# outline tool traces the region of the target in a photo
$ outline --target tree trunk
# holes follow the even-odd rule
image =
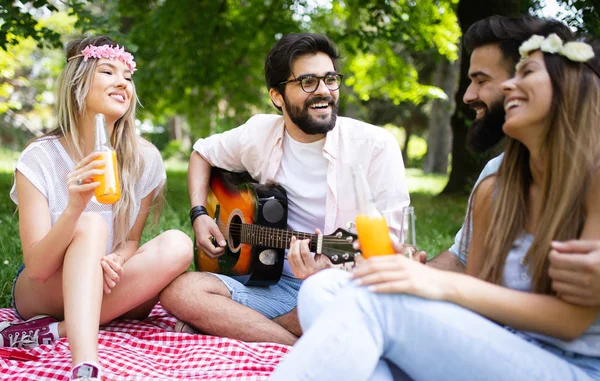
[[[432,104],[428,126],[428,131],[427,152],[424,163],[424,173],[437,173],[446,174],[448,167],[448,158],[452,144],[452,134],[450,126],[450,119],[454,110],[455,103],[454,96],[456,91],[460,65],[460,59],[450,63],[447,59],[440,57],[436,69],[434,81],[434,85],[441,88],[447,96],[447,99],[435,99]]]
[[[176,115],[170,119],[168,123],[169,129],[169,140],[177,140],[181,143],[181,147],[186,150],[191,147],[191,141],[190,136],[188,130],[184,124],[184,121],[182,117]]]
[[[468,194],[476,178],[488,159],[490,155],[478,155],[466,150],[466,140],[467,130],[471,123],[474,113],[467,105],[462,102],[462,97],[469,84],[468,72],[470,61],[470,55],[462,47],[461,55],[459,87],[455,97],[456,108],[451,120],[451,125],[453,137],[452,150],[452,169],[448,183],[441,194]],[[479,20],[496,14],[506,16],[518,16],[527,10],[531,4],[532,0],[498,0],[493,2],[476,0],[460,0],[457,11],[457,15],[463,35],[473,23]]]
[[[406,168],[408,161],[408,148],[410,139],[413,134],[413,124],[411,123],[407,123],[404,127],[405,133],[405,138],[404,145],[401,150],[402,155],[405,166]]]

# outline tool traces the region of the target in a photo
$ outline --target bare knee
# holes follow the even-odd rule
[[[108,237],[108,225],[105,219],[98,213],[90,212],[86,212],[81,214],[76,226],[75,231],[75,236],[83,236],[98,237],[99,239],[106,240]]]
[[[193,258],[193,244],[191,239],[184,233],[178,230],[168,230],[157,237],[159,246],[159,252],[166,260],[163,262],[176,274],[180,274],[188,269]]]
[[[184,310],[193,305],[201,304],[209,294],[231,297],[231,294],[223,282],[213,275],[207,273],[197,272],[187,272],[174,279],[160,294],[160,302],[166,310],[173,312],[177,315],[177,310]]]

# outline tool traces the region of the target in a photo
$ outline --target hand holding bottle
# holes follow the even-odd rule
[[[105,170],[99,169],[105,164],[101,161],[96,160],[101,154],[93,152],[78,162],[73,170],[67,174],[67,184],[69,195],[69,202],[67,208],[74,211],[79,214],[82,213],[94,193],[94,189],[100,184],[93,180],[93,176],[102,174]]]
[[[453,278],[456,274],[429,267],[400,255],[393,256],[382,256],[374,257],[369,260],[358,261],[351,274],[355,284],[368,287],[372,291],[378,293],[404,293],[434,300],[447,300],[454,283]]]
[[[96,114],[95,119],[95,141],[94,152],[101,154],[96,160],[102,160],[104,164],[104,173],[93,177],[94,181],[99,183],[94,192],[98,202],[105,204],[113,204],[119,200],[121,191],[120,186],[119,173],[116,152],[111,146],[107,131],[105,118],[103,114]]]

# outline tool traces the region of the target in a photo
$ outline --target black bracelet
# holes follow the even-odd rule
[[[190,213],[190,218],[192,226],[196,218],[203,215],[209,215],[206,208],[202,205],[198,205],[191,208]]]

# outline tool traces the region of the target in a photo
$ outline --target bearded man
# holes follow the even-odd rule
[[[330,234],[354,220],[358,212],[353,190],[352,168],[360,166],[364,169],[376,206],[385,216],[392,234],[399,238],[401,226],[401,209],[409,204],[404,165],[398,143],[390,133],[384,129],[354,119],[338,116],[339,90],[344,76],[338,72],[338,52],[334,44],[324,35],[304,33],[285,35],[273,47],[265,60],[265,76],[271,101],[283,115],[255,115],[240,127],[196,141],[188,169],[188,186],[192,209],[191,216],[197,247],[213,259],[222,256],[228,243],[215,222],[205,211],[212,167],[238,172],[246,172],[260,184],[280,184],[287,194],[287,228],[292,231]],[[206,272],[188,272],[178,278],[161,293],[162,306],[179,319],[176,329],[189,332],[191,328],[206,334],[229,337],[252,342],[266,341],[292,345],[301,333],[296,312],[297,294],[303,279],[332,265],[327,257],[304,250],[290,250],[283,264],[283,271],[279,283],[269,286],[247,286],[228,276]]]

